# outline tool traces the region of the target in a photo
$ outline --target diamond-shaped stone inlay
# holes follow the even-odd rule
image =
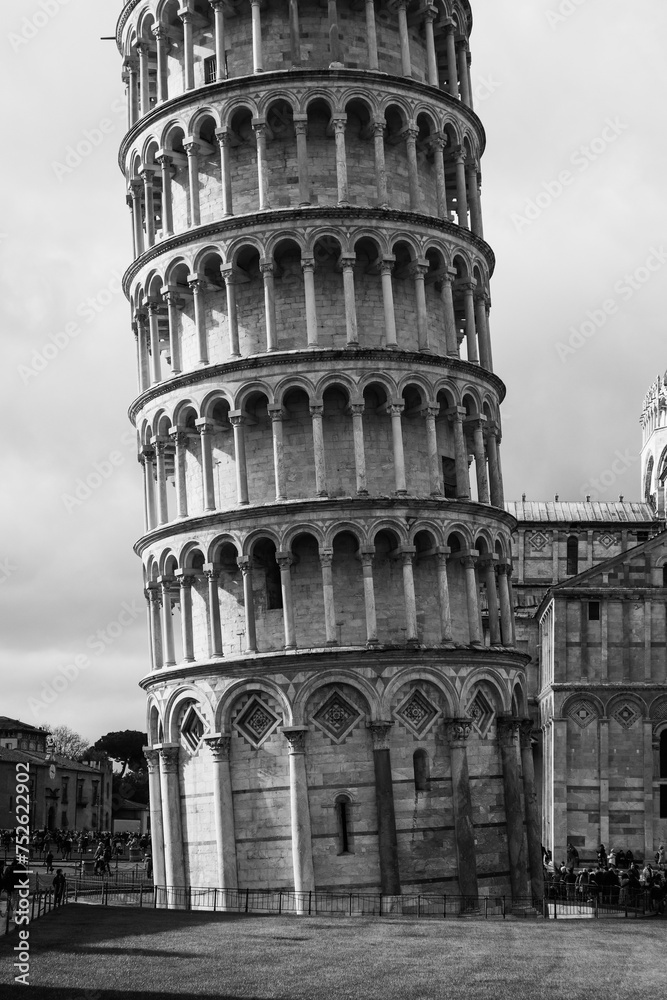
[[[537,531],[532,534],[529,539],[529,544],[531,548],[540,551],[548,544],[549,539],[543,532]]]
[[[264,701],[257,696],[253,696],[232,724],[253,747],[258,748],[274,731],[282,721]]]
[[[615,536],[605,532],[600,535],[599,541],[602,546],[607,549],[611,548],[616,542]]]
[[[341,743],[349,734],[363,714],[342,695],[340,691],[334,690],[318,710],[313,717],[313,722],[335,743]]]
[[[613,712],[613,718],[625,729],[630,729],[640,716],[638,711],[630,703],[625,703]]]
[[[478,691],[474,698],[469,703],[467,709],[467,714],[473,721],[473,726],[481,736],[485,736],[488,731],[493,719],[494,712],[493,707],[489,702],[482,691]]]
[[[419,738],[423,737],[433,725],[436,720],[441,714],[440,710],[435,706],[420,688],[414,688],[396,708],[394,715],[411,733]]]
[[[183,718],[180,729],[181,734],[186,744],[193,753],[197,751],[201,743],[202,738],[206,730],[206,725],[201,716],[194,705],[190,705]]]
[[[569,717],[579,725],[583,729],[592,723],[597,717],[597,713],[594,708],[590,703],[581,700],[571,707],[568,713]]]

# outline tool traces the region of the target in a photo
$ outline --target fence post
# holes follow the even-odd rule
[[[595,919],[599,919],[599,895],[596,891],[595,896]]]
[[[488,919],[488,896],[486,896],[485,898],[484,896],[485,906],[485,919]]]
[[[142,881],[140,885],[139,902],[139,907],[142,908],[143,906],[143,883]]]
[[[417,899],[418,905],[418,918],[422,917],[421,916],[421,897],[419,893],[418,896],[418,901]]]
[[[282,911],[282,891],[279,891],[279,905],[278,914],[281,915]]]
[[[245,904],[245,910],[246,914],[248,912],[249,900],[249,890],[247,887],[246,891]]]
[[[312,890],[310,890],[309,893],[308,913],[309,917],[311,915],[312,899]]]
[[[446,911],[446,896],[447,895],[443,894],[443,919],[446,919],[447,914]]]
[[[507,918],[506,917],[506,898],[503,894],[502,901],[503,905],[502,906],[502,911],[503,919]]]

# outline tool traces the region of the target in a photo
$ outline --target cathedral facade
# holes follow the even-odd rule
[[[541,857],[525,652],[517,650],[511,577],[514,518],[504,506],[500,452],[503,384],[493,369],[489,314],[493,252],[484,239],[480,194],[484,131],[472,105],[469,42],[473,18],[468,0],[329,0],[129,0],[116,29],[128,95],[128,130],[119,153],[133,219],[134,259],[125,277],[137,346],[139,393],[131,406],[145,483],[145,531],[135,548],[143,563],[151,643],[151,668],[141,682],[147,694],[152,823],[156,883],[166,885],[439,892],[468,895],[541,892]]]

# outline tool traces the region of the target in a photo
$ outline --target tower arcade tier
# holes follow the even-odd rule
[[[139,393],[129,412],[138,432],[145,487],[145,533],[135,546],[143,562],[150,628],[151,668],[146,677],[155,869],[161,884],[313,888],[374,887],[388,894],[422,886],[472,895],[508,886],[518,895],[526,889],[526,850],[538,877],[539,826],[524,814],[517,734],[525,712],[525,657],[514,649],[510,548],[513,520],[504,510],[500,452],[503,385],[493,371],[489,313],[493,253],[483,237],[480,185],[484,132],[472,106],[469,45],[472,17],[468,1],[368,0],[130,0],[117,27],[128,97],[128,130],[120,151],[132,220],[135,257],[125,277],[137,346]],[[535,805],[524,767],[526,810]]]

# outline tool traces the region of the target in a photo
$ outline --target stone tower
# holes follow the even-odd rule
[[[667,475],[667,372],[664,376],[659,376],[650,388],[645,397],[640,420],[642,432],[641,471],[642,478],[641,487],[642,492],[641,499],[651,505],[659,518],[664,519],[666,511],[665,494]]]
[[[128,93],[129,128],[120,152],[132,216],[135,256],[125,278],[137,343],[139,394],[132,405],[145,481],[145,532],[135,547],[144,567],[152,663],[142,683],[148,698],[149,763],[156,880],[168,885],[467,893],[527,890],[529,865],[539,887],[541,863],[526,696],[525,657],[514,648],[510,551],[513,520],[504,510],[499,445],[503,384],[493,372],[488,314],[493,253],[483,238],[479,182],[485,132],[472,107],[469,42],[473,18],[468,0],[129,0],[116,30]]]

